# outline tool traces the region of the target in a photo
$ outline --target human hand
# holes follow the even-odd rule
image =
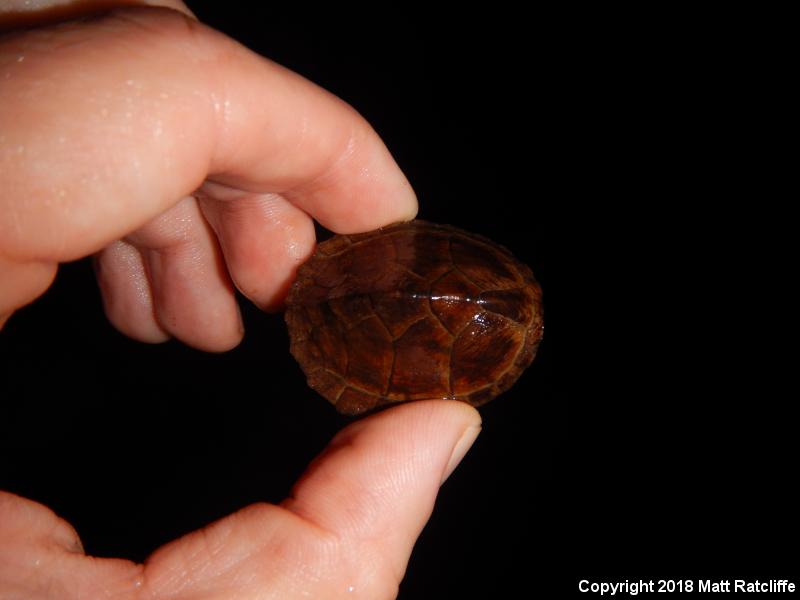
[[[172,336],[206,350],[224,350],[238,343],[242,333],[233,287],[263,308],[277,307],[296,267],[313,249],[312,217],[335,231],[354,232],[413,217],[417,205],[412,190],[374,132],[350,107],[310,83],[180,14],[154,9],[126,9],[106,17],[15,33],[0,40],[0,305],[0,321],[47,289],[59,263],[95,253],[107,315],[118,328],[139,340],[157,342]],[[394,596],[414,540],[430,514],[438,485],[466,451],[480,428],[476,411],[458,402],[434,402],[397,407],[357,423],[343,431],[281,506],[255,505],[157,551],[144,565],[84,556],[74,530],[41,505],[7,494],[0,494],[0,597],[55,598],[115,596],[122,598],[381,598]]]
[[[294,487],[291,497],[280,505],[254,504],[205,528],[160,548],[142,564],[116,559],[86,557],[73,527],[39,504],[0,492],[0,597],[43,600],[79,598],[133,600],[181,599],[228,600],[315,598],[345,598],[377,600],[395,597],[414,543],[431,512],[438,487],[460,460],[479,432],[480,418],[475,410],[462,402],[430,401],[404,404],[354,423],[342,431]]]
[[[237,345],[243,330],[233,291],[234,285],[261,308],[278,307],[297,266],[313,251],[313,218],[334,232],[353,233],[412,218],[416,212],[415,194],[374,131],[354,110],[330,94],[175,10],[141,8],[120,10],[106,17],[65,23],[11,34],[0,41],[0,171],[3,179],[0,212],[0,325],[15,310],[43,292],[53,279],[58,263],[97,253],[98,276],[108,317],[123,332],[141,341],[158,342],[172,336],[200,349],[222,351]]]

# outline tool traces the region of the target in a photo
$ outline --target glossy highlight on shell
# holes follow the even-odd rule
[[[533,360],[543,332],[541,289],[529,268],[514,258],[509,251],[487,239],[454,227],[416,220],[361,234],[336,236],[320,244],[311,259],[301,266],[287,299],[286,321],[289,329],[291,351],[308,378],[308,384],[346,414],[358,414],[387,404],[424,399],[454,399],[479,407],[509,388]]]

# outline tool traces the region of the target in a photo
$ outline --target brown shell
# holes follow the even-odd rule
[[[308,377],[308,384],[335,405],[339,413],[356,414],[390,403],[424,399],[455,399],[478,407],[509,388],[534,358],[543,330],[541,290],[530,269],[515,259],[506,249],[484,238],[453,227],[416,220],[357,235],[338,235],[318,245],[314,256],[301,266],[287,299],[286,319],[291,339],[290,350]]]

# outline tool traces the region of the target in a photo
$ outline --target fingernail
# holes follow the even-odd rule
[[[85,554],[85,550],[81,540],[77,535],[74,541],[73,547],[71,550],[72,552],[80,554]]]
[[[481,426],[469,426],[460,437],[454,447],[447,465],[444,472],[440,485],[443,484],[458,465],[471,447],[481,430]]]
[[[235,301],[235,305],[237,310],[238,322],[238,333],[242,336],[244,335],[245,329],[241,307],[237,301]]]

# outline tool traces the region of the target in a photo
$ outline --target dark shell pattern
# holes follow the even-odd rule
[[[541,290],[530,269],[504,248],[483,237],[449,226],[416,220],[361,234],[336,236],[318,245],[314,256],[301,266],[287,299],[286,319],[291,339],[290,350],[306,374],[310,386],[334,404],[340,413],[357,414],[391,403],[425,399],[454,399],[479,407],[510,387],[532,361],[543,333]]]

